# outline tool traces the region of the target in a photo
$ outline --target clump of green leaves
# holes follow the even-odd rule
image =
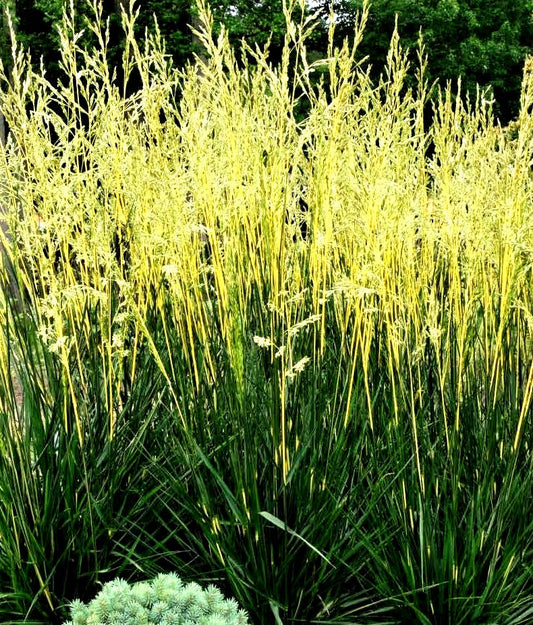
[[[205,590],[195,583],[184,584],[176,574],[159,574],[152,582],[139,582],[132,585],[121,579],[116,579],[106,584],[94,599],[88,605],[78,600],[71,604],[71,619],[66,625],[139,625],[244,625],[248,623],[246,612],[239,607],[234,599],[225,599],[220,590],[211,584]]]

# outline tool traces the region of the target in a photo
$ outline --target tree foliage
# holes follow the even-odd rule
[[[360,52],[368,56],[377,76],[383,66],[396,20],[403,47],[415,49],[421,32],[428,57],[428,79],[455,80],[461,77],[463,91],[475,96],[476,85],[491,88],[496,100],[496,112],[506,121],[517,115],[523,62],[527,53],[533,50],[533,0],[493,0],[489,3],[479,0],[372,0],[369,19]],[[285,34],[284,0],[214,0],[211,5],[216,21],[225,26],[233,43],[245,37],[249,44],[263,47],[268,44],[273,62],[278,61]],[[59,42],[55,27],[61,19],[66,0],[0,0],[3,12],[8,7],[15,23],[20,40],[30,49],[36,62],[41,59],[52,77],[57,74]],[[174,62],[179,66],[191,59],[198,50],[190,25],[195,23],[196,11],[194,0],[139,0],[134,4],[139,13],[137,24],[138,34],[154,30],[156,22]],[[329,14],[332,8],[338,21],[337,35],[339,39],[352,35],[357,12],[362,8],[363,0],[316,0],[307,3],[309,11],[317,11],[323,19],[312,43],[321,54],[326,52]],[[103,0],[103,17],[110,21],[109,60],[115,66],[120,66],[122,34],[120,27],[120,13],[129,3],[125,0]],[[92,13],[87,1],[72,0],[80,23]],[[0,43],[3,62],[9,61],[9,44],[4,20],[3,35]]]
[[[372,0],[370,14],[361,50],[375,66],[377,72],[383,66],[396,19],[403,47],[416,48],[420,32],[423,37],[428,58],[429,79],[456,80],[460,77],[464,91],[473,95],[476,91],[476,85],[492,88],[496,101],[496,111],[505,121],[517,115],[523,63],[526,54],[532,52],[533,40],[533,0],[494,0],[487,2],[480,0]],[[362,8],[363,0],[342,0],[333,3],[340,24],[339,35],[344,36],[350,33],[355,13]],[[323,14],[327,7],[322,6]]]

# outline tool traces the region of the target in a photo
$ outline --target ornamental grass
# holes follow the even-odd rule
[[[15,43],[11,76],[4,75],[0,104],[10,132],[0,152],[2,240],[0,324],[0,622],[46,624],[66,621],[70,599],[90,600],[104,583],[119,576],[132,583],[174,570],[187,582],[214,584],[244,608],[253,624],[323,623],[383,625],[518,625],[533,620],[532,402],[533,398],[533,63],[525,64],[520,113],[513,133],[497,124],[488,95],[464,99],[459,87],[431,88],[425,82],[423,45],[411,64],[395,33],[381,80],[372,83],[367,62],[357,54],[369,8],[365,4],[351,41],[310,61],[305,46],[317,23],[312,17],[291,22],[292,6],[286,7],[287,33],[280,65],[270,64],[267,50],[231,47],[201,0],[198,39],[205,51],[186,68],[173,68],[158,32],[139,41],[134,34],[135,10],[125,12],[123,66],[110,69],[101,4],[95,4],[90,47],[83,49],[72,4],[61,25],[63,79],[52,85]]]

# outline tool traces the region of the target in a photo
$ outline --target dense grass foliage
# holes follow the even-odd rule
[[[132,582],[172,570],[188,581],[217,585],[247,610],[253,623],[340,623],[450,625],[517,625],[533,619],[532,401],[533,397],[533,119],[533,66],[525,67],[521,113],[512,134],[494,124],[490,102],[482,97],[468,104],[444,90],[435,100],[429,121],[422,52],[417,92],[403,86],[407,68],[396,34],[391,43],[387,71],[376,85],[356,53],[367,13],[361,15],[353,48],[330,49],[323,61],[307,63],[305,44],[314,22],[290,24],[281,65],[273,69],[262,51],[247,49],[242,57],[230,48],[224,35],[212,40],[210,14],[201,4],[205,58],[179,72],[170,65],[157,36],[138,46],[127,18],[123,75],[139,77],[144,88],[132,95],[107,72],[105,28],[96,9],[94,50],[80,50],[69,14],[62,29],[64,82],[54,86],[16,50],[10,84],[5,81],[0,103],[11,132],[0,154],[0,180],[4,221],[0,350],[0,620],[4,623],[61,623],[69,599],[91,600],[103,583],[119,575]],[[311,87],[315,70],[329,73],[328,89]]]

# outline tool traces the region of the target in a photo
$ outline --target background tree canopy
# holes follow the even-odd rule
[[[399,33],[404,48],[415,48],[421,31],[428,59],[428,79],[453,80],[462,77],[463,91],[475,94],[477,84],[492,88],[496,102],[495,111],[504,124],[515,117],[518,111],[523,62],[526,55],[533,51],[533,0],[372,0],[365,38],[360,49],[361,55],[367,55],[375,76],[379,74],[384,62],[397,15]],[[263,46],[268,42],[275,63],[283,41],[285,26],[282,0],[219,0],[210,3],[216,20],[224,24],[234,42],[245,37],[249,43]],[[30,48],[36,62],[42,57],[50,77],[58,73],[58,39],[53,25],[61,19],[64,0],[0,0],[4,15],[9,10],[21,41]],[[198,49],[189,25],[195,23],[195,9],[192,0],[139,0],[136,5],[140,12],[137,25],[140,32],[153,29],[155,15],[169,52],[178,66],[188,61]],[[363,0],[328,0],[313,0],[308,7],[308,11],[317,11],[323,20],[313,39],[316,49],[310,53],[326,53],[327,19],[332,7],[338,20],[337,39],[352,34],[357,11],[362,8]],[[110,62],[119,64],[121,49],[120,12],[126,0],[103,0],[103,15],[111,19]],[[9,40],[6,17],[0,43],[3,62],[9,69]],[[85,1],[73,0],[81,22],[91,11]]]
[[[464,91],[475,95],[477,83],[482,87],[492,87],[496,101],[495,112],[505,123],[517,115],[524,57],[533,50],[533,0],[411,0],[372,0],[369,19],[360,51],[367,54],[377,73],[384,63],[396,18],[402,46],[415,49],[421,31],[428,57],[428,79],[455,80],[460,77]],[[333,4],[339,23],[339,36],[349,35],[356,11],[361,9],[363,0],[342,0]],[[327,1],[320,7],[324,15],[329,9]],[[411,60],[416,60],[414,53]]]

